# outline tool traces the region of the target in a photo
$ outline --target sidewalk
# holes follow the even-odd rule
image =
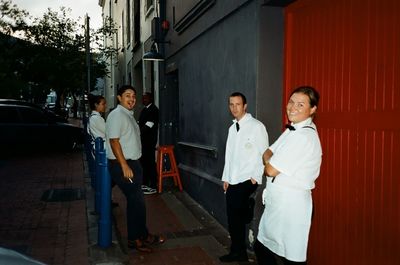
[[[84,172],[82,152],[66,153],[51,153],[28,154],[0,160],[0,246],[12,249],[48,264],[90,264],[88,258],[89,254],[88,247],[86,205],[85,196]]]
[[[47,264],[64,265],[83,265],[96,264],[107,265],[130,264],[163,265],[197,265],[220,264],[218,257],[226,253],[230,242],[226,230],[184,192],[179,192],[166,185],[165,190],[162,194],[146,195],[147,217],[149,230],[153,233],[166,235],[167,240],[164,244],[155,246],[153,253],[145,254],[126,248],[126,200],[117,186],[113,190],[114,199],[120,205],[113,209],[114,222],[112,244],[111,248],[103,249],[97,246],[97,217],[94,213],[94,192],[90,185],[88,169],[83,150],[79,150],[71,153],[55,152],[23,155],[0,160],[0,247],[10,248]],[[254,264],[249,262],[240,265]]]
[[[228,253],[228,247],[230,244],[227,231],[211,216],[198,204],[189,197],[186,193],[168,189],[161,194],[145,195],[147,214],[147,220],[149,231],[155,234],[161,234],[167,237],[167,241],[163,244],[155,246],[152,253],[141,253],[135,250],[128,249],[126,244],[127,240],[125,205],[125,199],[123,195],[116,186],[113,190],[114,199],[119,203],[119,207],[114,208],[113,214],[116,222],[116,228],[119,235],[123,251],[129,255],[129,264],[164,265],[200,265],[223,264],[240,264],[238,263],[220,263],[218,257]],[[247,262],[243,262],[239,265],[254,264],[254,258]]]
[[[219,262],[219,257],[228,253],[230,242],[229,235],[223,227],[186,193],[177,191],[173,186],[169,185],[168,180],[164,181],[165,186],[163,194],[145,195],[148,227],[151,233],[164,235],[168,239],[165,243],[154,247],[153,252],[144,254],[127,248],[126,212],[126,200],[118,187],[113,187],[113,200],[118,202],[119,206],[113,209],[113,246],[106,250],[97,248],[97,216],[92,215],[94,204],[93,200],[94,196],[89,178],[86,182],[86,186],[89,227],[90,256],[91,264],[135,264],[158,265],[196,265],[225,264]],[[254,258],[250,255],[250,262],[243,262],[239,265],[255,265]],[[240,263],[228,263],[234,265]]]

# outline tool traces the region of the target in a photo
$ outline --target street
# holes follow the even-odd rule
[[[84,178],[83,155],[81,151],[69,153],[54,152],[20,155],[0,160],[0,246],[13,249],[47,264],[89,264],[88,255],[88,247],[86,209],[86,204],[84,190]]]

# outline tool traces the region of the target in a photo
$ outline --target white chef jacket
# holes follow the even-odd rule
[[[268,136],[266,129],[263,123],[252,117],[252,114],[246,113],[239,121],[240,130],[236,131],[236,120],[233,120],[234,123],[230,126],[226,145],[225,158],[225,162],[222,179],[230,184],[239,184],[252,178],[257,181],[258,185],[262,183],[262,179],[264,168],[262,157],[263,154],[269,145]]]
[[[105,121],[104,119],[99,112],[93,110],[90,116],[89,117],[89,121],[87,129],[88,133],[95,139],[99,137],[101,137],[104,141],[105,139],[105,130],[106,132],[105,125]]]
[[[259,224],[259,232],[257,239],[265,246],[278,255],[284,257],[289,260],[303,263],[306,259],[309,232],[311,223],[312,205],[311,189],[315,186],[314,182],[318,176],[322,159],[322,151],[316,127],[310,118],[294,125],[295,131],[286,130],[270,148],[273,153],[269,163],[280,172],[272,182],[273,178],[268,177],[267,182],[264,201],[265,205],[265,209]]]

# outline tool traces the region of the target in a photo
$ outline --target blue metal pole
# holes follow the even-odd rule
[[[106,153],[104,149],[99,152],[100,179],[99,177],[98,179],[101,184],[100,187],[101,195],[100,212],[100,216],[98,226],[98,246],[105,248],[111,246],[111,189],[111,180],[108,169]]]
[[[89,167],[89,172],[91,180],[91,186],[94,190],[95,188],[95,173],[96,167],[94,155],[94,147],[93,147],[91,142],[92,138],[87,131],[87,125],[88,127],[87,120],[88,119],[83,119],[85,136],[85,141],[84,143],[85,151]]]
[[[100,165],[99,152],[103,150],[104,152],[104,143],[103,138],[99,137],[95,139],[95,165],[96,167],[94,180],[95,186],[95,209],[96,213],[100,213],[100,195],[101,197],[100,190],[100,174],[101,169]]]

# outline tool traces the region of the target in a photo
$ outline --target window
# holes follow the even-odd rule
[[[155,80],[154,73],[154,63],[151,61],[145,61],[145,68],[144,83],[144,87],[145,91],[154,93],[154,84]]]
[[[0,106],[0,123],[18,123],[20,122],[20,118],[17,111],[16,107],[8,106]]]
[[[47,123],[47,120],[45,114],[35,109],[31,108],[22,107],[18,109],[21,115],[22,119],[24,123],[33,123],[37,124],[38,123],[43,123],[41,124]]]
[[[115,33],[115,38],[114,47],[119,53],[119,38],[118,40],[119,36],[118,31]]]
[[[126,21],[127,37],[126,42],[127,40],[127,46],[131,41],[131,15],[130,4],[130,0],[127,0],[126,3],[127,3],[126,8]]]
[[[140,28],[140,19],[141,21],[140,12],[140,0],[134,0],[134,6],[133,10],[134,14],[134,28],[133,43],[134,49],[138,48],[140,44],[140,33],[141,35]]]
[[[122,12],[121,19],[121,23],[122,27],[121,32],[122,30],[121,34],[122,42],[121,46],[122,44],[121,51],[125,50],[124,49],[125,43],[125,27],[124,12]]]

